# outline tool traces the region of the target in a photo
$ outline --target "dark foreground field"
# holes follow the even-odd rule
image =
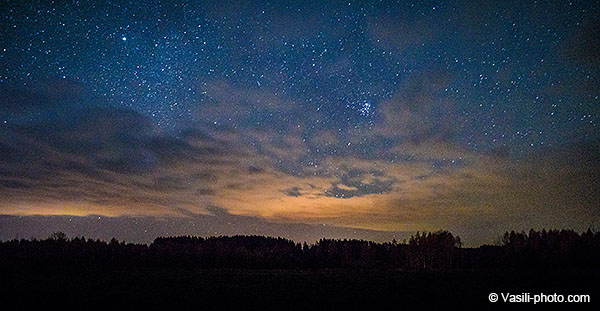
[[[487,307],[533,307],[532,303],[507,304],[502,302],[490,303],[487,296],[492,292],[529,293],[590,294],[593,303],[560,305],[574,309],[596,307],[600,294],[595,286],[600,279],[599,271],[560,271],[527,273],[522,272],[404,272],[393,270],[309,269],[305,270],[184,269],[74,270],[54,270],[49,268],[23,271],[17,269],[3,270],[0,291],[4,304],[13,301],[23,305],[41,303],[46,306],[53,304],[81,309],[100,306],[113,307],[165,308],[169,310],[180,307],[198,310],[241,308],[265,308],[318,310],[331,309],[357,309],[372,310],[376,308],[401,310],[406,306],[422,305],[443,307],[448,306],[477,305]]]
[[[600,279],[600,233],[589,230],[581,234],[568,230],[532,231],[528,234],[513,232],[504,234],[502,245],[484,245],[477,248],[462,248],[459,238],[446,231],[415,235],[406,243],[323,239],[312,245],[296,243],[282,238],[256,236],[210,237],[158,237],[150,245],[125,243],[114,240],[107,242],[79,237],[69,239],[59,232],[44,240],[11,240],[0,243],[0,310],[14,302],[18,305],[57,305],[62,308],[88,309],[96,306],[112,310],[119,307],[174,310],[183,309],[206,310],[254,309],[303,310],[359,309],[366,310],[400,310],[417,306],[435,306],[434,310],[475,305],[484,309],[526,307],[533,306],[534,295],[590,295],[590,303],[562,303],[562,308],[600,310],[596,305],[600,295],[597,284]],[[501,296],[508,293],[522,295],[528,292],[532,302],[504,303]],[[489,302],[490,293],[498,294],[499,302]]]

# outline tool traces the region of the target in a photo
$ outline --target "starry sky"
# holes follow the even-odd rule
[[[117,237],[146,242],[159,235],[270,234],[301,240],[335,237],[389,240],[420,230],[448,229],[461,236],[467,245],[490,243],[506,230],[537,228],[598,228],[600,196],[600,1],[322,1],[4,1],[0,6],[0,225],[0,238],[27,237],[62,230],[72,235]]]

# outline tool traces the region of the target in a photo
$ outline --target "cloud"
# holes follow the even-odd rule
[[[283,194],[284,193],[289,196],[298,197],[302,195],[300,191],[301,189],[298,187],[294,187],[287,189],[283,190]]]
[[[30,88],[4,87],[0,87],[0,98],[4,98],[0,105],[0,116],[4,114],[9,113],[18,120],[20,116],[31,116],[31,114],[42,110],[49,110],[53,111],[69,105],[79,104],[79,106],[84,106],[96,102],[95,98],[88,93],[82,85],[73,81],[66,79],[48,80],[43,83],[38,83],[36,91]]]
[[[285,117],[290,117],[289,112],[297,109],[297,105],[291,100],[285,98],[280,94],[275,91],[248,85],[238,86],[224,80],[216,80],[208,82],[201,83],[200,90],[210,103],[195,111],[197,117],[210,123],[224,123],[228,124],[233,123],[227,121],[234,121],[235,124],[247,125],[251,124],[253,128],[263,128],[274,125],[267,121],[284,122],[290,121]],[[272,114],[271,119],[264,122],[258,122],[254,118],[258,112],[268,112]]]
[[[239,156],[234,150],[226,150],[227,144],[204,135],[198,131],[187,131],[179,138],[158,133],[149,120],[140,114],[131,110],[114,108],[107,106],[75,105],[68,101],[56,103],[62,108],[55,112],[53,106],[44,104],[37,106],[42,117],[37,120],[4,124],[0,136],[0,191],[3,197],[0,201],[0,209],[17,213],[59,213],[68,206],[79,209],[77,214],[94,213],[122,214],[177,213],[175,206],[203,209],[196,203],[214,192],[212,186],[222,169],[238,169],[235,165]]]
[[[366,171],[354,169],[349,169],[339,177],[339,181],[334,182],[330,188],[326,190],[325,195],[340,198],[350,198],[358,196],[362,196],[372,194],[379,194],[388,193],[392,191],[395,180],[389,176],[386,176],[385,173],[379,170]]]
[[[311,154],[308,150],[325,145],[341,146],[343,136],[330,131],[312,140],[303,139],[304,127],[289,123],[282,135],[276,129],[224,128],[211,129],[203,123],[174,134],[158,132],[149,120],[137,112],[103,106],[70,104],[76,100],[36,105],[40,118],[2,124],[0,135],[0,213],[18,215],[77,215],[178,217],[193,218],[209,215],[219,224],[225,219],[244,220],[246,230],[270,222],[358,228],[372,230],[405,231],[451,229],[474,242],[490,242],[498,232],[519,227],[573,227],[582,229],[598,219],[600,184],[600,159],[598,142],[588,141],[575,145],[542,149],[517,157],[501,150],[479,153],[466,149],[455,142],[453,135],[458,130],[452,116],[436,111],[450,103],[437,100],[445,79],[423,73],[399,87],[396,97],[382,107],[384,116],[363,139],[381,139],[381,152],[370,155],[349,151],[334,155],[327,153],[316,159],[315,166],[300,163]]]
[[[380,134],[387,137],[398,137],[416,142],[434,137],[445,139],[454,136],[459,128],[461,117],[456,113],[455,104],[447,95],[445,91],[450,82],[448,77],[443,71],[431,70],[426,70],[410,75],[399,85],[392,98],[382,103],[379,107],[379,112],[382,118],[381,122],[374,128]]]

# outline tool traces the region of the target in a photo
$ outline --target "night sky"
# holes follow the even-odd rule
[[[0,13],[0,239],[46,235],[59,229],[70,234],[148,242],[158,235],[268,234],[302,240],[332,237],[390,240],[416,231],[446,229],[461,236],[466,245],[494,242],[505,230],[600,227],[600,1],[225,1],[203,2],[147,1],[2,1]]]

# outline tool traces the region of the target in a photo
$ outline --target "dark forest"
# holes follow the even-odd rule
[[[158,237],[150,245],[126,243],[113,239],[108,242],[81,237],[67,238],[63,232],[57,232],[43,240],[13,240],[0,242],[0,264],[4,267],[18,266],[67,268],[116,267],[242,268],[247,269],[299,269],[340,268],[396,269],[406,271],[447,271],[465,269],[520,269],[575,268],[597,268],[600,261],[600,233],[589,230],[580,234],[572,230],[547,230],[537,231],[532,229],[528,233],[511,231],[504,234],[499,245],[483,245],[477,248],[463,248],[460,238],[447,231],[417,233],[407,241],[382,243],[360,240],[343,240],[323,239],[312,245],[296,243],[288,239],[259,236],[224,236],[203,238],[194,236]]]

